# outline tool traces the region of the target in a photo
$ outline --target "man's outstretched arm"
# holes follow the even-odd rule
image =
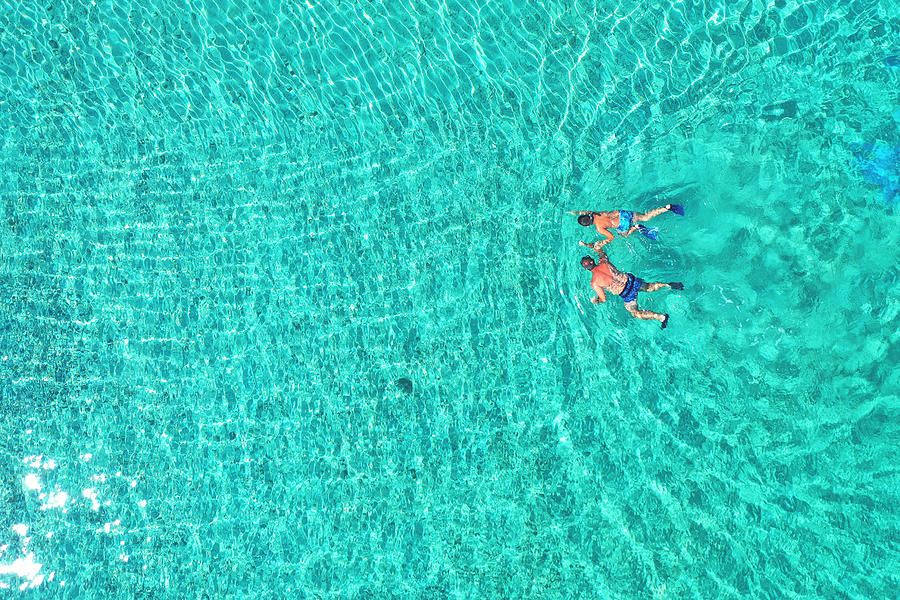
[[[588,244],[584,242],[580,241],[579,242],[580,245],[591,249],[598,253],[601,258],[606,258],[605,251],[601,248],[610,240],[601,240],[592,244]]]

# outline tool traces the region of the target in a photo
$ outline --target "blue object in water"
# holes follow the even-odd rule
[[[900,145],[886,145],[854,144],[851,148],[856,166],[858,167],[865,181],[880,186],[883,193],[883,201],[889,210],[893,210],[900,199]]]
[[[649,228],[643,225],[639,224],[637,226],[639,232],[647,237],[652,240],[657,240],[659,231],[658,228]]]
[[[900,68],[900,54],[897,54],[886,57],[883,61],[885,65],[889,67]]]
[[[669,210],[674,213],[683,216],[684,214],[684,209],[682,205],[675,204],[671,204]]]

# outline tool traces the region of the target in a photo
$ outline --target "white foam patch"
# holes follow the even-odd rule
[[[16,524],[11,527],[12,530],[20,536],[23,537],[27,536],[28,530],[28,526],[24,524]]]
[[[27,489],[37,491],[41,490],[41,484],[40,479],[37,475],[32,473],[25,476],[23,483]]]
[[[38,575],[43,564],[35,562],[33,553],[29,553],[24,557],[17,559],[10,564],[0,564],[0,575],[12,575],[28,580],[19,587],[20,591],[30,587],[37,587],[44,579],[43,575]]]
[[[83,497],[91,500],[92,510],[96,511],[100,509],[100,504],[97,498],[97,492],[96,488],[87,488],[82,491],[82,495]]]
[[[40,468],[43,469],[48,470],[57,468],[58,464],[54,459],[50,459],[44,460],[44,455],[32,455],[23,459],[23,462],[29,466],[36,469]]]
[[[62,508],[68,500],[68,494],[65,492],[53,492],[48,495],[47,500],[41,507],[42,510],[53,508]]]

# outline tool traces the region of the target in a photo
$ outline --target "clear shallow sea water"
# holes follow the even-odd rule
[[[0,9],[0,469],[0,585],[10,598],[890,598],[900,589],[900,368],[900,227],[880,188],[861,177],[854,144],[897,145],[900,71],[884,60],[900,51],[898,2],[779,2],[771,3],[480,3],[8,3]],[[608,249],[614,263],[649,279],[684,281],[685,291],[641,294],[642,307],[671,313],[669,329],[631,319],[617,299],[593,307],[577,241],[594,239],[566,210],[652,207],[670,202],[685,204],[687,216],[661,215],[659,241],[619,237]]]

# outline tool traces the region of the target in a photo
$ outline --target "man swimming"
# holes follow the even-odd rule
[[[607,239],[601,241],[601,246],[613,240],[614,236],[610,229],[615,229],[627,237],[636,230],[640,230],[651,239],[655,239],[655,229],[645,228],[641,223],[661,214],[670,211],[680,215],[684,215],[683,205],[668,204],[664,207],[657,208],[645,213],[621,210],[597,212],[591,211],[569,211],[569,214],[578,215],[578,223],[583,226],[594,225],[599,233]]]
[[[630,273],[623,273],[618,270],[610,263],[602,246],[606,241],[601,240],[593,244],[579,243],[581,245],[592,249],[598,253],[600,259],[597,263],[589,256],[583,257],[580,262],[581,266],[592,272],[591,286],[596,293],[595,297],[591,299],[592,303],[597,304],[606,301],[605,290],[622,297],[626,309],[634,317],[640,319],[652,319],[659,320],[663,329],[667,327],[669,315],[639,309],[637,305],[637,292],[651,292],[667,287],[677,290],[682,290],[684,286],[679,282],[664,283],[660,282],[645,282]]]

